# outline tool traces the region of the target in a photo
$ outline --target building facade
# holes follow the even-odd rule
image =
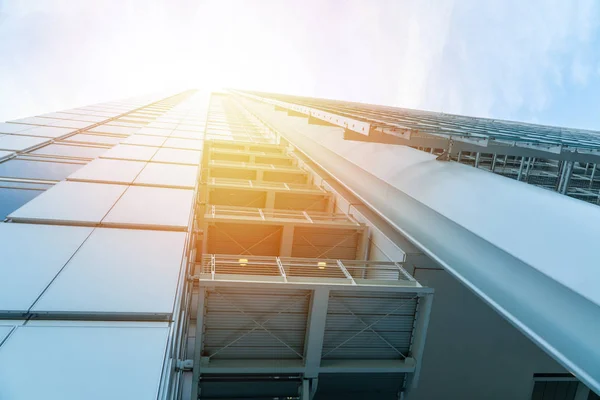
[[[535,278],[533,289],[561,285],[554,293],[564,306],[553,319],[537,324],[512,309],[516,296],[497,297],[487,281],[460,267],[468,265],[439,247],[446,238],[461,239],[450,247],[477,262],[478,269],[496,271],[493,259],[508,267],[519,250],[482,230],[473,239],[453,225],[475,232],[457,211],[470,207],[453,193],[467,187],[442,188],[416,176],[413,189],[402,188],[408,199],[391,198],[397,185],[385,174],[421,174],[414,164],[440,165],[460,168],[466,183],[509,182],[520,195],[537,200],[540,190],[458,164],[474,158],[478,167],[498,162],[498,156],[461,148],[467,139],[428,135],[419,145],[394,146],[396,138],[419,137],[418,131],[391,134],[390,109],[346,103],[236,91],[208,93],[190,91],[173,95],[138,98],[52,113],[0,124],[0,242],[0,398],[122,399],[482,399],[593,399],[600,370],[592,354],[586,364],[576,351],[600,344],[590,320],[587,334],[565,332],[565,339],[550,333],[563,323],[561,312],[582,319],[600,315],[595,297],[561,275],[541,270],[535,256],[523,267],[542,271],[547,278]],[[566,161],[557,176],[564,176],[558,191],[572,195],[583,162]],[[513,156],[520,179],[534,177],[542,161],[532,156]],[[552,192],[551,202],[570,202],[589,219],[598,218],[599,208]],[[595,165],[588,165],[589,190],[595,190]],[[505,253],[485,253],[479,238]],[[439,205],[427,198],[441,193],[448,194]],[[414,203],[424,204],[436,215],[423,213]],[[539,304],[530,313],[551,312]],[[431,123],[431,116],[421,115],[421,124]],[[520,284],[527,285],[526,277],[513,276]],[[538,248],[548,251],[552,245],[543,242]],[[588,263],[587,253],[580,253],[582,264]],[[504,154],[503,169],[513,155]],[[581,297],[570,301],[573,290]]]

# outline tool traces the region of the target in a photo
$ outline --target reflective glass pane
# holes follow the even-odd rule
[[[108,151],[104,154],[103,153],[103,158],[121,159],[128,160],[149,161],[156,152],[158,148],[145,146],[129,145],[120,144],[114,147]]]
[[[102,135],[82,134],[77,134],[63,140],[66,142],[70,142],[87,143],[96,144],[115,145],[121,142],[124,138],[120,137]]]
[[[45,138],[24,136],[12,135],[5,135],[0,137],[0,150],[23,151],[42,144],[50,141],[50,139]]]
[[[170,187],[177,187],[194,188],[195,186],[198,167],[194,166],[172,164],[156,163],[151,162],[147,164],[140,174],[135,180],[136,184],[150,185]]]
[[[55,180],[59,181],[64,179],[69,175],[81,168],[84,164],[50,162],[42,161],[32,161],[26,160],[12,159],[4,162],[0,163],[0,177],[32,179],[49,180]]]
[[[11,218],[21,221],[59,221],[85,223],[99,223],[126,189],[126,186],[120,185],[101,184],[63,181],[11,214]]]
[[[147,162],[135,161],[131,161],[108,159],[99,158],[91,162],[75,173],[69,176],[69,180],[77,180],[116,183],[132,183],[145,166]]]
[[[22,206],[26,203],[42,193],[44,192],[41,190],[22,189],[1,187],[2,183],[0,181],[0,220],[4,220],[8,215]]]
[[[105,229],[99,228],[94,231],[36,303],[32,310],[36,312],[116,313],[133,314],[157,314],[168,315],[172,314],[178,279],[186,236],[185,232],[119,229]]]
[[[188,150],[165,148],[160,148],[156,153],[152,159],[152,161],[159,162],[175,163],[197,165],[200,163],[202,152],[194,150]]]
[[[43,147],[32,152],[33,154],[48,155],[68,157],[79,158],[93,159],[106,152],[108,149],[103,147],[81,146],[54,143]]]
[[[169,327],[149,327],[147,323],[141,323],[139,327],[114,325],[110,326],[99,326],[93,323],[87,325],[77,324],[70,326],[56,321],[54,325],[42,326],[29,325],[18,326],[0,348],[0,396],[14,400],[49,399],[72,400],[100,400],[104,399],[119,400],[144,400],[157,398]],[[129,363],[122,360],[132,360],[136,367]]]
[[[103,220],[103,224],[127,226],[151,226],[175,229],[184,229],[188,226],[193,196],[193,190],[171,189],[153,187],[131,186],[127,190]]]

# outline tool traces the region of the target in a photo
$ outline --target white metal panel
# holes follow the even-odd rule
[[[183,164],[198,165],[201,159],[202,153],[201,151],[193,150],[172,149],[168,148],[160,148],[156,153],[152,159],[152,161],[158,162],[177,163]]]
[[[104,124],[91,129],[88,132],[107,133],[122,135],[130,135],[136,132],[139,128],[126,127],[118,126],[114,126]]]
[[[170,137],[165,142],[163,145],[165,147],[182,149],[195,150],[203,150],[203,141],[194,139],[186,139]]]
[[[121,143],[126,144],[134,145],[149,146],[153,146],[157,147],[162,145],[166,139],[165,137],[159,136],[142,135],[138,134],[135,134],[130,136]]]
[[[132,161],[108,159],[95,159],[82,168],[78,170],[67,178],[69,180],[77,180],[101,182],[120,183],[132,183],[145,166],[147,162],[137,161]]]
[[[0,265],[0,312],[12,312],[23,313],[28,311],[38,297],[92,231],[92,228],[6,223],[1,223],[0,228],[0,241],[2,249],[2,261]]]
[[[190,212],[193,199],[193,190],[171,189],[151,187],[131,186],[127,190],[104,219],[102,224],[107,224],[127,226],[149,226],[176,229],[185,229],[188,225]]]
[[[139,134],[157,136],[161,136],[166,137],[170,135],[171,129],[169,129],[155,128],[146,126],[142,128],[136,133]]]
[[[39,145],[50,141],[50,139],[45,138],[25,136],[13,135],[5,135],[0,137],[0,150],[23,151]]]
[[[127,186],[119,185],[101,184],[63,181],[27,203],[8,216],[15,220],[40,221],[58,221],[78,223],[99,223],[125,190]]]
[[[13,123],[7,122],[4,122],[0,123],[0,133],[8,134],[13,133],[20,132],[29,129],[34,128],[34,126],[30,125]]]
[[[106,229],[98,228],[91,235],[32,308],[34,312],[86,313],[171,314],[173,307],[186,236],[185,232],[118,229]]]
[[[63,140],[67,142],[85,143],[100,144],[111,145],[115,145],[119,143],[123,140],[122,137],[104,135],[96,134],[85,134],[81,133],[69,137]]]
[[[195,187],[198,166],[180,165],[175,164],[155,163],[152,162],[147,164],[143,170],[135,180],[134,183],[139,184],[176,187],[193,188]]]
[[[18,135],[23,134],[23,135],[40,137],[55,138],[63,136],[73,132],[78,129],[66,128],[50,126],[40,126],[21,132],[14,133]]]
[[[0,398],[14,400],[49,399],[74,400],[102,400],[106,399],[141,400],[156,399],[163,364],[168,328],[130,327],[62,327],[28,326],[19,326],[0,348]]]
[[[140,146],[136,146],[120,144],[114,147],[105,153],[100,157],[105,158],[121,159],[128,160],[149,161],[156,152],[157,148],[156,147]]]
[[[172,132],[171,133],[170,137],[175,138],[198,139],[202,139],[203,133],[204,132],[177,130],[177,129]]]
[[[10,151],[0,150],[0,160],[7,158],[16,153]]]

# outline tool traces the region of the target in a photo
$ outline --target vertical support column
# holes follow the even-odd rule
[[[594,179],[596,171],[597,165],[595,162],[593,165],[591,174],[590,179],[590,183],[588,188],[591,189],[593,184]]]
[[[497,159],[497,154],[494,153],[493,155],[491,168],[491,172],[495,172],[496,165]]]
[[[479,168],[480,158],[480,152],[478,152],[476,153],[475,162],[475,168]]]
[[[369,251],[369,229],[365,226],[360,235],[358,246],[355,259],[359,260],[367,260]]]
[[[206,302],[206,287],[200,285],[198,295],[195,339],[194,350],[194,360],[192,386],[192,395],[191,399],[196,400],[198,397],[198,390],[202,352],[204,327],[204,321]]]
[[[413,333],[413,339],[411,347],[410,355],[416,364],[414,373],[410,374],[407,383],[407,391],[417,387],[422,362],[425,343],[432,305],[433,299],[433,293],[429,293],[419,297],[418,310],[418,314],[416,318]]]
[[[566,161],[563,170],[561,174],[559,185],[559,192],[562,194],[566,194],[572,173],[574,161]]]
[[[524,157],[521,157],[521,160],[519,169],[517,179],[517,181],[521,181],[522,173],[523,173],[524,163],[525,161]]]
[[[279,257],[291,257],[292,255],[293,240],[294,232],[294,226],[290,224],[285,224],[283,227],[280,244]]]
[[[590,389],[584,384],[581,382],[579,382],[578,385],[574,400],[587,400],[590,393]]]
[[[304,378],[307,379],[318,377],[320,367],[324,337],[325,326],[326,322],[329,297],[329,289],[320,287],[314,289],[311,300],[310,308],[305,340],[304,362],[305,364]]]
[[[266,193],[265,209],[274,209],[275,207],[275,192],[272,190],[268,190]]]

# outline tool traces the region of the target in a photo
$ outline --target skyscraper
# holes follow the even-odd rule
[[[515,124],[357,104],[233,90],[209,94],[195,91],[99,104],[0,124],[0,195],[2,259],[0,278],[0,398],[122,399],[317,399],[556,398],[594,398],[588,387],[598,390],[598,295],[585,279],[594,279],[592,242],[598,235],[599,207],[479,170],[488,164],[493,172],[513,170],[530,180],[550,162],[517,151],[541,152],[539,139],[518,132],[544,129],[517,125],[513,147],[496,137]],[[557,161],[558,192],[573,195],[572,182],[584,179],[594,191],[596,166],[570,159]],[[550,256],[558,232],[578,229],[578,241],[560,239],[561,253]],[[564,266],[564,253],[578,251],[578,280]],[[550,240],[532,240],[531,229],[543,229]],[[460,164],[472,160],[477,169]],[[575,157],[592,151],[574,150]]]

